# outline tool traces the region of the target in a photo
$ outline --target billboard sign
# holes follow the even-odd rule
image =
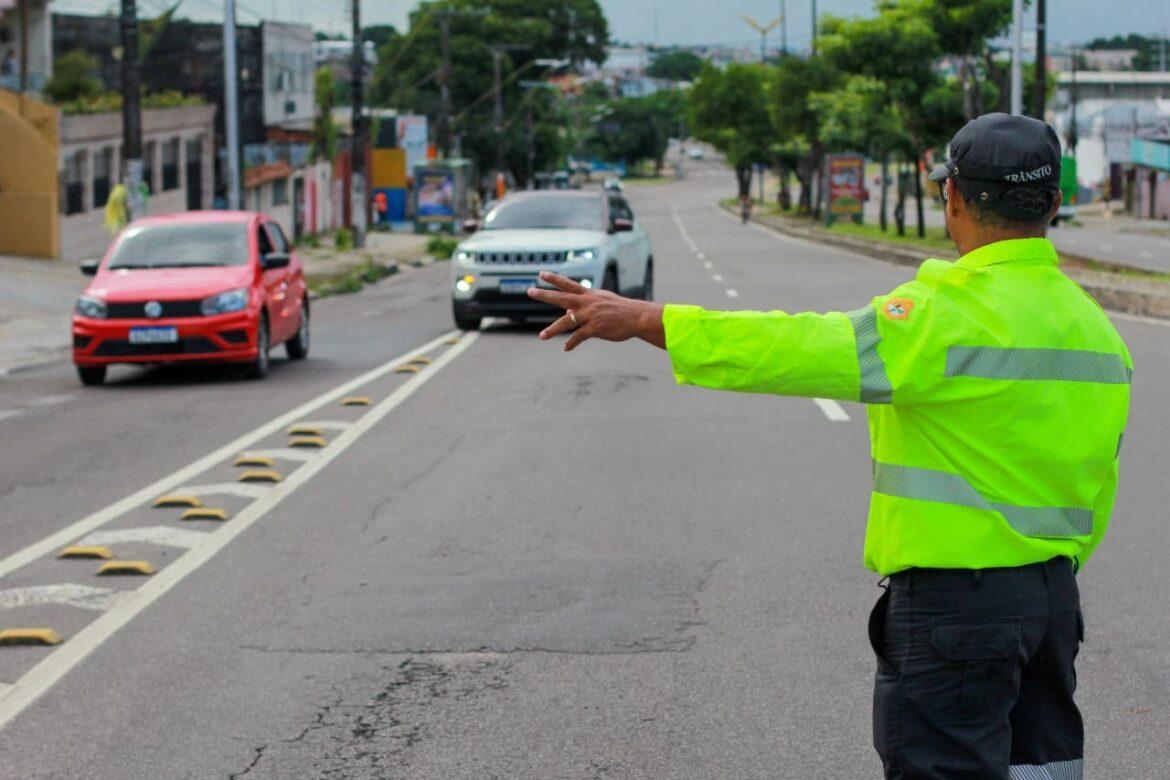
[[[865,187],[864,158],[858,155],[834,155],[827,158],[827,191],[828,201],[826,211],[827,223],[831,225],[837,218],[850,218],[859,225],[862,221],[864,206],[867,194]]]
[[[398,147],[405,151],[405,171],[414,171],[417,166],[425,165],[427,161],[428,127],[426,116],[407,115],[396,117],[396,142]]]
[[[455,188],[454,173],[450,169],[434,167],[420,167],[415,170],[415,212],[417,221],[431,223],[453,223],[455,219]]]

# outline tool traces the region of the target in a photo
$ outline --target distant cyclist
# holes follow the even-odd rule
[[[750,220],[752,208],[752,200],[750,195],[745,193],[740,196],[740,203],[741,219],[742,223],[746,225]]]

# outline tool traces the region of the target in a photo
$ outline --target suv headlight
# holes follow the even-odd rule
[[[569,261],[592,261],[598,254],[598,250],[590,248],[592,249],[571,250],[568,252],[567,259]]]
[[[248,303],[248,291],[245,287],[217,294],[203,300],[200,306],[201,313],[206,316],[235,312],[245,309]]]
[[[455,253],[454,257],[456,261],[463,263],[470,263],[474,262],[475,256],[474,252],[460,250]]]
[[[76,302],[75,307],[75,311],[78,315],[89,318],[102,319],[106,318],[107,314],[107,307],[105,302],[98,298],[90,296],[80,296]]]

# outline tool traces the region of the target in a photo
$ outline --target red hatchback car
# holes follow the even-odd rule
[[[290,359],[305,358],[309,347],[309,301],[302,267],[279,225],[261,213],[248,212],[203,211],[138,219],[122,231],[102,260],[82,263],[82,272],[95,277],[77,301],[72,321],[73,356],[82,384],[102,384],[109,364],[207,361],[240,363],[248,375],[259,379],[267,374],[271,346],[284,343]]]

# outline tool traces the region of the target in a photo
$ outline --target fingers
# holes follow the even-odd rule
[[[566,314],[558,319],[548,327],[541,331],[539,335],[542,340],[546,340],[562,333],[577,329],[570,315]]]
[[[547,290],[535,287],[530,287],[527,292],[530,297],[542,302],[551,304],[559,307],[565,309],[575,308],[579,303],[579,295],[553,290]]]
[[[553,285],[564,292],[578,294],[584,294],[588,291],[581,284],[568,278],[550,271],[544,271],[540,273],[540,280]]]
[[[579,345],[590,338],[592,334],[591,329],[585,327],[581,327],[573,331],[570,336],[566,341],[564,347],[565,352],[571,351]]]

